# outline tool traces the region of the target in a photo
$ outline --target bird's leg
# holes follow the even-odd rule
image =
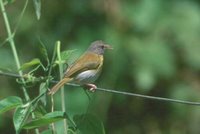
[[[92,92],[96,92],[95,91],[97,87],[96,85],[92,84],[85,84],[84,87],[90,91]]]

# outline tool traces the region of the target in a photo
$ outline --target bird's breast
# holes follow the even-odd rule
[[[101,68],[94,70],[90,70],[84,71],[80,73],[74,78],[74,82],[75,82],[82,85],[83,84],[93,83],[99,76],[101,71]]]

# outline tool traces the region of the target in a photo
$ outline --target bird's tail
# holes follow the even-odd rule
[[[57,84],[52,87],[48,93],[48,95],[52,95],[56,93],[64,84],[69,82],[73,79],[69,78],[65,78],[63,79],[57,83]]]

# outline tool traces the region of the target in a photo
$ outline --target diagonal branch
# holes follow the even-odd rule
[[[177,103],[181,104],[190,105],[200,106],[200,102],[191,101],[187,101],[178,99],[174,99],[161,97],[152,96],[139,94],[136,93],[126,92],[118,90],[108,89],[102,88],[98,88],[95,90],[99,91],[108,92],[108,93],[112,93],[116,94],[129,96],[142,98],[154,100],[169,102],[173,103]],[[8,73],[0,72],[0,75],[14,77],[20,78],[21,76],[16,74],[10,73]],[[65,84],[68,85],[73,86],[80,87],[80,85],[69,83]],[[56,83],[59,81],[53,81],[52,79],[51,83]]]

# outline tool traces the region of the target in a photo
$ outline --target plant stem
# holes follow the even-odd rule
[[[12,34],[10,25],[8,19],[5,9],[4,5],[3,0],[0,0],[1,12],[2,12],[5,23],[6,28],[8,36],[8,40],[10,44],[12,51],[15,61],[17,67],[18,73],[19,74],[21,78],[20,78],[23,83],[25,84],[25,81],[23,77],[23,73],[20,69],[20,65],[21,67],[20,63],[16,48],[14,40],[14,35]],[[22,88],[25,98],[25,99],[28,103],[30,100],[30,98],[26,89],[23,85]],[[39,134],[39,130],[37,129],[35,129],[36,134]],[[32,118],[35,118],[35,114],[33,112],[32,114]]]
[[[51,123],[52,131],[53,134],[56,134],[56,130],[55,125],[54,123]],[[51,112],[54,112],[54,100],[52,95],[51,98],[51,104],[52,102]]]
[[[56,54],[57,50],[56,52],[57,48],[56,45],[55,45],[52,58],[50,64],[48,75],[48,78],[50,78],[52,72],[52,68],[56,57]],[[54,99],[52,94],[51,97],[51,104],[52,104],[51,108],[51,112],[55,111],[54,110]],[[51,123],[52,133],[55,134],[56,134],[56,130],[55,125],[54,123]],[[48,86],[49,84],[50,80],[49,82],[48,80]]]
[[[8,40],[10,43],[11,48],[13,53],[17,68],[19,75],[21,76],[23,76],[23,74],[21,70],[18,69],[20,69],[20,64],[18,56],[15,45],[14,40],[14,38],[12,34],[10,26],[7,15],[5,10],[4,5],[2,0],[0,0],[0,3],[1,9],[5,23],[7,32],[8,34]],[[22,89],[24,93],[26,101],[29,101],[30,99],[30,98],[25,88],[23,86]],[[21,77],[22,82],[24,82],[24,81],[23,77]]]
[[[57,43],[57,55],[59,63],[59,67],[60,81],[63,77],[63,66],[60,52],[60,48],[61,44],[60,46],[60,41],[57,41],[56,45]],[[61,101],[62,111],[65,112],[66,112],[65,103],[65,96],[64,87],[62,87],[61,90]],[[68,128],[67,124],[67,120],[65,119],[63,120],[64,128],[64,133],[67,134],[67,128]]]

